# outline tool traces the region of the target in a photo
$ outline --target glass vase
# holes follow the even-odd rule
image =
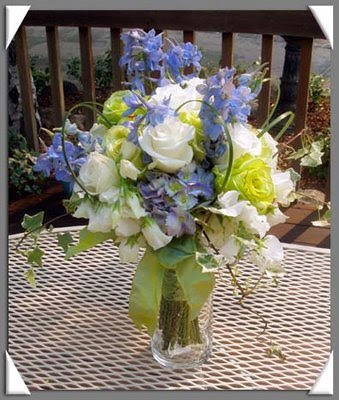
[[[162,290],[162,295],[158,318],[158,324],[152,339],[152,350],[153,356],[161,365],[172,368],[193,368],[202,365],[210,356],[212,349],[212,296],[209,296],[196,318],[192,318],[189,305],[185,299],[177,278],[175,270],[166,270],[165,272]]]

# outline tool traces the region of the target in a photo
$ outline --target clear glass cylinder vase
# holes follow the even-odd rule
[[[164,280],[160,308],[158,318],[158,324],[152,339],[152,350],[153,356],[161,365],[172,368],[193,368],[202,365],[210,357],[212,350],[212,320],[213,316],[212,295],[206,300],[197,317],[192,318],[189,305],[185,300],[174,270],[166,270]]]

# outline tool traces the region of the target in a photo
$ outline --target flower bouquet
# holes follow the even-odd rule
[[[278,206],[288,206],[294,199],[295,182],[299,175],[292,170],[282,171],[277,168],[278,148],[277,140],[287,128],[288,122],[274,138],[267,131],[286,117],[289,123],[294,116],[289,112],[272,122],[268,119],[262,127],[256,128],[248,123],[251,107],[258,95],[266,72],[264,66],[257,67],[251,72],[240,74],[233,68],[220,69],[214,76],[201,78],[201,52],[191,43],[179,44],[168,40],[167,51],[163,49],[163,36],[152,31],[133,30],[122,34],[125,51],[119,63],[127,75],[126,90],[113,93],[102,106],[85,102],[79,106],[96,109],[98,120],[88,132],[82,131],[68,119],[75,107],[66,115],[63,126],[54,130],[52,143],[36,161],[35,169],[72,184],[72,196],[64,202],[67,212],[78,218],[88,218],[88,224],[80,233],[76,243],[70,233],[58,234],[58,242],[69,258],[104,241],[111,240],[118,245],[121,263],[138,263],[133,279],[129,303],[129,316],[139,329],[145,327],[152,338],[152,354],[163,365],[174,367],[191,367],[203,363],[211,353],[212,294],[217,270],[224,267],[230,274],[231,283],[242,301],[259,286],[243,286],[239,283],[236,263],[246,254],[265,277],[276,283],[283,274],[283,249],[278,239],[267,233],[273,225],[286,221]],[[43,252],[39,247],[39,234],[50,225],[43,223],[43,212],[33,216],[25,216],[23,226],[34,241],[33,248],[23,252],[31,265],[26,272],[26,279],[34,285],[36,268],[42,265]]]

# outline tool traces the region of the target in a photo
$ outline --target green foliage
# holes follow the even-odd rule
[[[324,97],[328,95],[328,90],[325,89],[325,79],[322,75],[312,74],[310,79],[309,92],[310,98],[315,104],[319,104],[323,97]]]
[[[35,154],[28,149],[26,139],[21,135],[16,135],[9,131],[9,156],[8,160],[9,176],[10,196],[14,194],[20,196],[27,194],[41,193],[40,185],[43,177],[40,173],[33,172],[33,167],[35,159]]]
[[[21,224],[23,228],[27,231],[31,231],[30,232],[38,230],[38,228],[42,227],[42,224],[44,216],[44,212],[42,211],[32,216],[25,214],[24,217],[22,224]]]
[[[42,262],[42,258],[44,254],[44,253],[37,245],[34,249],[27,252],[27,259],[29,263],[30,264],[34,267],[35,266],[41,267],[43,266]]]
[[[81,231],[79,236],[79,240],[77,244],[73,246],[69,246],[70,243],[68,243],[66,255],[66,259],[67,259],[81,252],[89,249],[95,246],[100,243],[110,239],[113,239],[114,235],[112,232],[94,232],[88,231],[86,228]],[[61,243],[65,244],[65,237]]]
[[[57,235],[58,241],[58,245],[63,249],[65,253],[67,253],[69,246],[73,241],[72,235],[68,232],[64,233],[66,234],[59,234]]]
[[[35,56],[30,59],[32,77],[35,85],[37,94],[40,95],[45,88],[50,84],[50,75],[49,68],[47,67],[43,69],[37,68],[36,64],[38,56]]]
[[[107,50],[104,54],[95,58],[94,68],[95,78],[95,83],[97,87],[110,87],[112,84],[112,58],[111,51]],[[77,80],[77,81],[81,82],[81,62],[79,57],[72,57],[67,64],[67,75],[71,76]]]

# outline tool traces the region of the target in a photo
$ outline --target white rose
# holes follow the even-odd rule
[[[128,178],[132,180],[136,180],[140,172],[134,165],[131,161],[127,160],[121,160],[120,165],[120,175],[124,178]]]
[[[196,89],[196,87],[204,82],[204,80],[197,78],[192,78],[192,79],[185,81],[182,85],[178,84],[171,84],[161,87],[157,88],[154,95],[152,95],[149,101],[153,104],[161,104],[165,100],[169,98],[169,107],[174,110],[175,110],[184,103],[190,100],[202,100],[203,96]],[[178,112],[190,112],[195,111],[199,112],[202,104],[198,101],[191,101],[183,106]]]
[[[169,235],[164,234],[156,222],[150,218],[147,218],[145,222],[145,226],[142,228],[142,232],[148,244],[155,250],[156,250],[165,246],[172,240],[172,236],[167,236]]]
[[[234,160],[240,157],[244,154],[247,153],[251,155],[256,156],[260,155],[261,151],[261,145],[260,141],[256,135],[254,130],[248,125],[240,123],[233,124],[228,124],[229,133],[230,133],[232,140],[234,156]]]
[[[248,203],[243,209],[237,220],[242,221],[245,226],[251,233],[258,234],[261,239],[270,228],[270,226],[267,221],[266,215],[259,215],[257,209],[253,206]]]
[[[119,178],[116,167],[115,162],[111,159],[97,152],[93,152],[89,154],[87,161],[80,167],[79,175],[80,181],[81,181],[89,193],[94,195],[103,193],[108,190],[113,186],[117,186],[119,183]]]
[[[282,261],[284,257],[284,253],[282,245],[276,237],[272,235],[267,235],[263,240],[263,246],[259,248],[259,250],[252,252],[251,257],[253,262],[257,264],[262,272],[266,270],[275,271],[273,270],[279,271],[281,265],[281,261]]]
[[[275,194],[277,202],[278,202],[285,206],[288,206],[290,202],[289,195],[295,190],[295,186],[291,178],[291,175],[289,171],[284,171],[286,172],[279,172],[272,174],[272,179],[274,184],[275,190]]]
[[[157,168],[162,171],[170,173],[175,172],[191,162],[193,157],[193,151],[188,142],[193,139],[195,130],[193,126],[184,123],[175,117],[167,117],[164,122],[154,127],[149,124],[143,131],[143,133],[139,140],[140,145],[143,150],[152,157],[153,161],[149,166],[150,169]]]

